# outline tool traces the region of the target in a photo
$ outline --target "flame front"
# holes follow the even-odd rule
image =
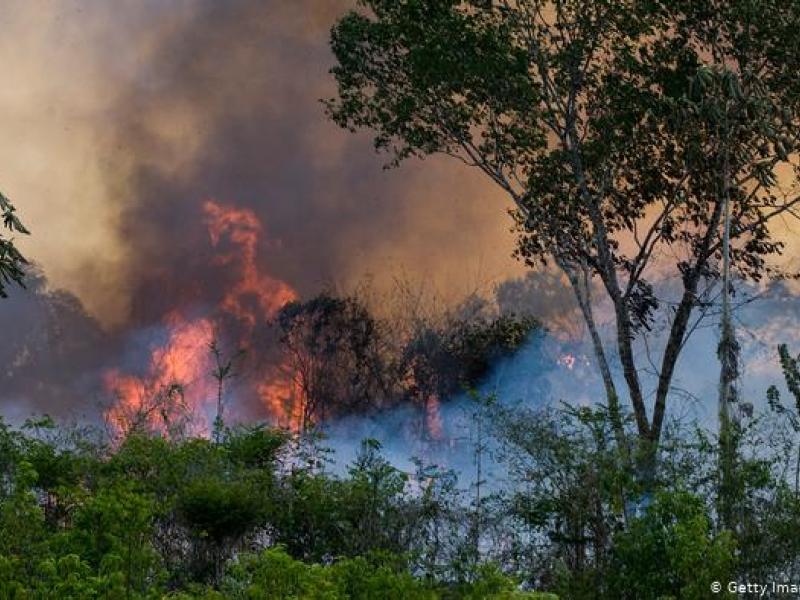
[[[285,304],[298,298],[296,292],[287,284],[262,272],[258,267],[257,254],[262,225],[256,215],[250,210],[224,205],[209,199],[202,207],[212,247],[219,250],[223,241],[227,242],[226,251],[217,253],[214,262],[235,274],[235,279],[226,291],[218,306],[206,316],[190,319],[179,313],[172,312],[164,317],[163,324],[167,331],[165,343],[153,348],[146,373],[141,376],[122,373],[118,370],[106,371],[104,379],[105,385],[115,398],[115,403],[104,415],[118,437],[135,429],[166,434],[181,426],[187,433],[207,435],[217,402],[217,388],[211,375],[213,368],[209,346],[220,330],[223,316],[232,317],[241,325],[237,340],[238,348],[250,348],[255,327],[274,318]],[[301,400],[290,372],[278,365],[252,387],[266,410],[266,418],[275,424],[296,427]]]
[[[284,367],[280,367],[274,376],[259,383],[256,388],[259,399],[268,412],[272,417],[273,424],[297,432],[303,428],[303,394],[293,375]]]
[[[213,396],[213,387],[207,376],[211,369],[207,347],[214,334],[214,327],[209,318],[186,322],[180,314],[172,313],[164,318],[169,330],[166,343],[152,351],[147,375],[142,377],[122,374],[115,370],[107,372],[105,378],[106,387],[115,393],[117,401],[106,413],[106,418],[117,433],[131,431],[166,432],[175,427],[187,427],[188,433],[201,434],[208,431],[208,423],[206,405]]]
[[[203,205],[212,246],[217,247],[223,237],[227,235],[236,251],[218,255],[216,263],[235,268],[239,274],[237,280],[224,296],[220,308],[238,319],[248,326],[250,333],[260,319],[272,319],[286,303],[297,299],[297,294],[288,284],[260,272],[257,263],[257,247],[262,228],[259,220],[251,210],[225,206],[210,200]],[[247,302],[255,299],[255,306]]]

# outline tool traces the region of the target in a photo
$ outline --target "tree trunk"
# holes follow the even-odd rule
[[[587,206],[594,231],[594,240],[597,248],[598,272],[613,303],[617,327],[617,344],[624,377],[627,385],[640,438],[650,439],[650,427],[632,348],[632,334],[628,304],[620,289],[603,215],[597,200],[588,187],[578,146],[579,142],[573,121],[571,121],[564,141],[565,149],[572,157],[572,165],[580,195]]]
[[[731,318],[730,295],[731,291],[730,272],[730,249],[731,219],[729,181],[729,161],[726,143],[723,147],[723,187],[724,217],[722,243],[723,265],[721,332],[718,354],[720,362],[719,406],[720,472],[721,479],[720,492],[720,512],[723,523],[729,529],[735,529],[735,491],[736,435],[737,412],[729,410],[737,403],[736,381],[738,377],[738,364],[739,348]]]
[[[591,338],[593,349],[598,367],[600,371],[606,394],[609,412],[616,441],[621,451],[627,456],[627,446],[618,395],[601,338],[595,322],[591,304],[591,284],[586,268],[582,267],[581,272],[582,277],[578,276],[575,269],[560,260],[558,264],[569,280]]]
[[[697,300],[696,295],[701,273],[706,266],[711,254],[712,243],[721,222],[723,209],[723,202],[717,199],[708,228],[694,266],[684,277],[684,292],[678,307],[672,324],[659,375],[659,379],[656,395],[651,436],[653,443],[657,444],[660,439],[666,410],[666,402],[675,368],[688,327],[689,321]]]

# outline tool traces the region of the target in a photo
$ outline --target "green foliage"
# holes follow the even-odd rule
[[[230,429],[221,440],[152,438],[133,434],[117,448],[94,446],[72,435],[64,435],[48,420],[30,421],[21,431],[0,425],[3,468],[0,487],[0,598],[61,598],[350,599],[536,599],[705,598],[711,580],[768,580],[790,569],[800,550],[795,530],[800,513],[800,497],[785,476],[797,455],[797,433],[778,410],[760,415],[743,427],[731,503],[738,527],[725,531],[715,508],[719,489],[714,470],[718,448],[707,431],[669,427],[660,451],[652,501],[617,448],[609,411],[604,407],[565,408],[533,413],[488,402],[481,406],[480,425],[498,442],[509,485],[476,499],[454,472],[420,462],[412,475],[391,465],[378,441],[365,439],[355,460],[338,475],[326,471],[324,461],[307,459],[320,453],[312,444],[264,427]]]
[[[369,130],[377,149],[389,154],[392,167],[409,158],[440,154],[454,157],[480,172],[516,205],[512,212],[519,236],[516,256],[530,266],[552,262],[567,276],[593,339],[594,353],[602,369],[607,403],[616,413],[620,396],[630,397],[641,447],[642,477],[648,477],[654,449],[663,432],[672,378],[695,312],[712,301],[720,277],[722,205],[731,202],[731,269],[737,277],[756,281],[780,273],[769,259],[785,249],[768,224],[772,218],[795,216],[800,198],[783,194],[781,178],[797,178],[794,155],[800,145],[800,86],[786,74],[800,66],[795,31],[800,23],[799,5],[775,0],[624,2],[609,0],[520,0],[516,2],[488,2],[481,0],[360,0],[360,7],[339,19],[331,34],[337,95],[326,103],[331,120],[350,131]],[[645,366],[634,342],[646,338],[655,323],[667,323],[662,354],[652,358],[659,378],[651,410],[640,374]],[[616,334],[609,343],[597,334],[593,310],[604,301],[614,307]],[[680,294],[674,306],[658,297],[652,272],[679,285]],[[624,383],[611,378],[608,357],[615,355],[621,363]]]
[[[404,502],[404,494],[408,477],[380,455],[381,444],[375,440],[363,440],[360,453],[349,470],[349,480],[346,487],[344,500],[347,510],[344,516],[346,529],[343,533],[343,540],[346,545],[346,556],[357,556],[380,550],[390,550],[402,553],[403,523],[398,514]]]
[[[786,344],[779,346],[778,350],[780,362],[786,385],[788,389],[794,398],[796,411],[794,415],[791,415],[793,427],[800,432],[800,421],[797,421],[797,415],[800,415],[800,355],[793,357],[790,353]],[[768,399],[773,409],[783,412],[784,408],[780,403],[780,394],[776,386],[771,386],[767,393]]]
[[[57,559],[49,558],[40,562],[28,576],[21,575],[13,563],[4,557],[0,557],[0,597],[18,600],[36,599],[49,600],[82,600],[87,598],[110,597],[125,597],[125,590],[116,577],[98,576],[94,575],[90,567],[76,555],[66,555]],[[145,596],[131,595],[130,598],[144,598]]]
[[[522,237],[519,254],[532,261],[554,256],[559,263],[585,258],[599,261],[595,272],[608,282],[612,275],[603,264],[612,256],[632,280],[625,291],[634,321],[644,324],[657,303],[650,285],[636,270],[647,256],[627,256],[613,240],[615,233],[633,230],[650,208],[663,201],[670,203],[653,244],[673,245],[701,241],[712,219],[708,196],[722,175],[705,157],[722,155],[721,123],[735,127],[729,165],[737,185],[732,196],[739,207],[735,237],[754,234],[734,259],[743,272],[756,277],[767,268],[758,258],[780,251],[780,244],[773,243],[756,208],[771,202],[768,190],[775,186],[775,166],[786,162],[797,141],[792,132],[797,123],[797,84],[782,74],[798,61],[792,29],[800,20],[798,7],[773,0],[741,0],[711,7],[688,1],[666,4],[579,0],[490,3],[474,0],[438,2],[428,1],[360,0],[363,10],[350,12],[335,25],[331,37],[338,94],[326,104],[334,121],[347,129],[371,129],[377,147],[392,154],[393,165],[409,157],[441,153],[456,156],[485,173],[518,203]],[[765,193],[745,194],[744,182],[756,179]],[[691,233],[680,231],[683,223],[696,225]]]
[[[285,431],[268,428],[264,426],[257,426],[244,428],[227,437],[224,444],[229,453],[230,459],[233,463],[246,468],[267,469],[273,466],[281,450],[288,441],[288,435]]]
[[[62,543],[77,553],[90,565],[100,572],[121,571],[126,589],[144,593],[160,575],[157,554],[151,543],[153,532],[155,503],[152,497],[137,492],[132,482],[117,481],[93,495],[86,498],[73,512],[74,526]]]
[[[321,566],[308,564],[295,560],[280,548],[266,550],[258,556],[246,556],[232,568],[222,589],[229,589],[229,597],[274,599],[293,598],[337,598]]]
[[[432,600],[458,598],[473,600],[558,600],[555,595],[518,592],[509,578],[501,574],[495,566],[488,566],[480,571],[476,582],[451,589],[429,584],[416,579],[408,572],[403,560],[394,555],[379,553],[336,561],[331,566],[312,565],[292,559],[282,548],[274,548],[257,555],[244,557],[230,572],[222,588],[227,598],[238,598],[274,600],[296,598],[307,600],[370,600],[379,598],[383,600]]]
[[[42,556],[46,550],[46,536],[44,514],[38,502],[33,488],[37,479],[37,475],[31,464],[23,458],[15,466],[10,484],[11,490],[0,505],[0,528],[7,534],[0,537],[0,555],[22,558],[31,555],[36,558]]]
[[[262,512],[262,505],[259,498],[259,490],[245,482],[226,482],[211,478],[202,478],[189,483],[180,493],[177,500],[177,508],[181,517],[195,534],[202,538],[207,538],[215,543],[222,543],[228,538],[238,538],[255,525],[260,519]]]
[[[28,262],[15,246],[13,239],[0,234],[0,298],[7,298],[7,288],[9,284],[13,283],[24,287],[25,266]],[[0,216],[4,228],[12,233],[30,234],[16,215],[16,210],[7,197],[0,193]]]
[[[412,577],[408,572],[405,564],[392,555],[384,554],[373,554],[366,557],[358,557],[336,563],[332,566],[332,578],[342,598],[373,598],[377,597],[396,598],[408,598],[418,600],[434,599],[436,595],[428,586]]]
[[[259,426],[230,431],[218,442],[201,439],[171,440],[132,434],[115,449],[91,446],[87,440],[61,434],[51,419],[30,420],[21,431],[0,426],[0,443],[6,448],[0,514],[0,597],[13,599],[42,598],[220,598],[398,598],[517,598],[538,597],[518,592],[516,583],[494,566],[480,569],[456,585],[439,577],[416,577],[429,563],[419,561],[423,540],[436,539],[440,547],[431,554],[434,564],[445,565],[450,547],[434,531],[446,525],[441,519],[451,509],[458,524],[455,490],[449,484],[437,485],[439,475],[429,470],[424,475],[428,483],[422,497],[409,494],[409,476],[395,468],[381,454],[381,444],[368,438],[345,474],[338,477],[321,470],[319,463],[301,461],[305,449],[293,457],[288,434]],[[433,568],[430,575],[447,571]]]
[[[606,584],[611,598],[679,598],[689,600],[708,598],[708,585],[714,581],[732,581],[735,565],[734,552],[735,542],[731,532],[713,533],[711,520],[702,500],[686,492],[658,493],[644,516],[633,521],[627,530],[616,535]]]

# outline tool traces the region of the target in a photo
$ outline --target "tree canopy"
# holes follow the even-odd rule
[[[512,198],[519,237],[517,256],[532,266],[551,260],[568,276],[591,337],[610,407],[618,413],[619,397],[611,356],[618,356],[641,440],[659,442],[677,359],[698,318],[707,312],[719,288],[724,197],[732,202],[732,266],[737,277],[754,280],[779,274],[770,261],[784,247],[768,228],[771,218],[794,215],[800,199],[791,190],[796,178],[800,91],[798,80],[800,3],[765,0],[646,2],[606,0],[360,0],[361,9],[342,17],[332,31],[331,44],[337,63],[331,70],[338,84],[338,96],[326,102],[331,118],[345,128],[373,130],[376,149],[390,153],[389,165],[435,153],[447,154],[481,171]],[[656,328],[664,330],[661,357],[654,359],[657,381],[651,414],[640,373],[644,366],[635,345]],[[612,305],[616,334],[611,348],[599,334],[596,313],[598,295]],[[670,297],[656,291],[666,269],[677,293]]]

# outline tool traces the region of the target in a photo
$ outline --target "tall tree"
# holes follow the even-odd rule
[[[800,200],[780,184],[779,176],[796,178],[800,112],[799,47],[800,2],[773,0],[649,0],[361,0],[361,10],[348,13],[333,27],[331,43],[338,64],[332,69],[339,95],[326,103],[331,118],[345,128],[374,130],[376,147],[391,154],[390,166],[407,159],[441,152],[480,170],[512,199],[519,232],[518,256],[531,266],[550,260],[563,270],[572,286],[590,335],[620,442],[623,438],[618,391],[610,357],[618,356],[642,447],[655,449],[661,436],[676,364],[687,339],[719,290],[724,199],[730,198],[731,271],[738,278],[757,279],[774,273],[767,259],[783,250],[767,226],[774,217],[792,215]],[[596,312],[600,300],[613,306],[615,338],[609,345],[599,334]],[[638,350],[656,322],[665,324],[660,358]],[[672,299],[659,298],[654,286],[670,272],[679,291]],[[641,371],[651,360],[657,375],[652,396],[642,382]]]
[[[24,287],[25,266],[28,262],[15,246],[13,239],[0,234],[0,298],[7,298],[7,286],[13,283]],[[4,227],[12,233],[30,234],[16,215],[15,208],[8,198],[0,192],[0,213]]]

